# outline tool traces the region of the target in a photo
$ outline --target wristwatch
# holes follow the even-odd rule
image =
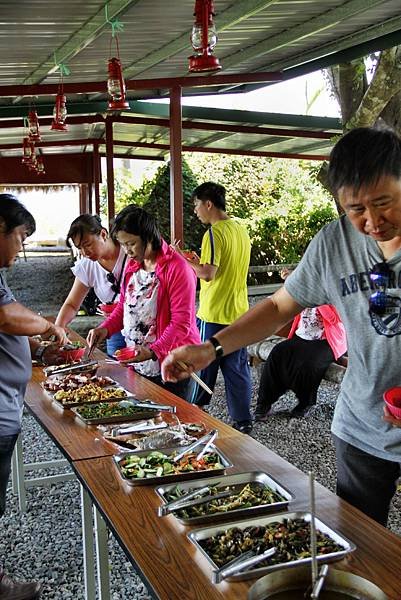
[[[42,345],[39,345],[35,350],[33,354],[33,358],[37,361],[43,363],[43,356],[46,349],[46,346]]]
[[[215,350],[216,358],[220,358],[224,356],[224,350],[218,339],[214,338],[216,337],[211,336],[207,341],[209,341],[213,346]]]

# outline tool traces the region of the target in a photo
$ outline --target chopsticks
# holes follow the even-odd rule
[[[191,378],[198,383],[198,385],[204,389],[208,394],[213,395],[213,392],[203,381],[196,373],[193,372],[189,374]],[[187,372],[188,372],[188,366],[185,362],[181,361],[177,361],[177,365],[182,369]]]

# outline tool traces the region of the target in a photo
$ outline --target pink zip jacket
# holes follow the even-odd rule
[[[336,360],[347,351],[347,343],[345,329],[335,308],[331,305],[320,305],[317,309],[323,320],[325,336]],[[300,321],[300,313],[294,319],[288,336],[288,340],[293,337]]]
[[[155,272],[159,280],[159,285],[157,297],[157,304],[156,327],[157,339],[149,346],[154,352],[161,363],[170,350],[183,345],[201,343],[199,332],[196,323],[195,295],[196,291],[196,275],[185,259],[162,239],[162,247],[158,254]],[[100,326],[108,329],[108,337],[121,330],[123,326],[124,305],[126,289],[132,274],[141,268],[141,264],[133,259],[129,259],[124,273],[119,301],[116,307],[109,317]]]

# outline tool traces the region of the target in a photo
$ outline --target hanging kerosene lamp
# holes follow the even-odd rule
[[[219,70],[222,68],[218,58],[213,55],[213,51],[217,43],[218,38],[213,19],[215,14],[213,0],[196,0],[194,14],[195,19],[191,34],[191,43],[195,53],[189,57],[189,72],[211,72]]]

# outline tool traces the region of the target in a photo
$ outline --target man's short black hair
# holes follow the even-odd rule
[[[4,225],[4,233],[8,234],[17,227],[23,225],[26,229],[27,236],[32,235],[36,228],[35,218],[32,215],[18,199],[13,194],[0,194],[0,220]]]
[[[226,191],[223,185],[217,184],[213,182],[205,182],[197,187],[192,194],[192,199],[198,199],[203,202],[208,200],[212,202],[216,208],[225,211],[226,209],[226,204],[225,197]]]
[[[344,135],[336,144],[331,152],[328,176],[329,184],[333,194],[337,195],[339,189],[345,186],[350,188],[357,192],[362,186],[375,185],[382,176],[391,176],[397,179],[401,179],[401,140],[396,133],[388,129],[378,129],[370,128],[356,128]]]
[[[115,218],[111,230],[111,235],[114,240],[118,232],[121,231],[139,236],[145,245],[151,242],[152,250],[156,251],[161,249],[161,235],[155,218],[143,209],[133,204],[126,206]]]

